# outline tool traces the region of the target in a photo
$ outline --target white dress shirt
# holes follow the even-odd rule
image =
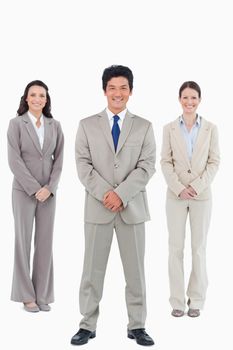
[[[43,113],[40,118],[40,123],[41,123],[40,127],[37,127],[36,122],[37,122],[37,118],[31,113],[29,111],[27,112],[29,116],[35,130],[38,137],[41,148],[41,149],[43,148],[44,138],[44,118]]]
[[[107,113],[110,125],[110,127],[111,131],[113,126],[114,120],[113,116],[118,115],[120,119],[119,118],[118,123],[120,130],[121,130],[123,122],[124,119],[127,111],[127,109],[124,110],[117,114],[112,113],[107,107],[106,109],[106,113]]]

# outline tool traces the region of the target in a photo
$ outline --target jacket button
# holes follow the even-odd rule
[[[118,184],[114,184],[114,188],[117,188],[118,186]]]
[[[191,173],[191,170],[189,168],[188,173]]]
[[[117,164],[115,164],[114,167],[117,168],[120,166]]]

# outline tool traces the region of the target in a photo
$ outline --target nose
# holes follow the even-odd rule
[[[116,89],[115,92],[115,96],[118,97],[116,96],[121,96],[121,92],[120,89]]]
[[[41,100],[40,99],[40,97],[36,95],[35,97],[34,95],[34,100],[37,101]]]

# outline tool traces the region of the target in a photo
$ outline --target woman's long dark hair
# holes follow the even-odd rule
[[[52,114],[51,113],[51,100],[48,92],[48,88],[46,84],[39,80],[35,80],[31,82],[26,86],[23,96],[21,98],[19,107],[17,111],[18,116],[20,116],[26,113],[28,110],[29,109],[28,104],[26,100],[28,95],[29,88],[33,86],[39,86],[43,87],[46,91],[46,97],[47,101],[42,111],[44,116],[45,115],[48,118],[53,118]]]

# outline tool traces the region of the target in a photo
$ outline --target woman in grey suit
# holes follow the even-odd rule
[[[8,132],[8,158],[10,168],[14,175],[12,196],[15,227],[15,256],[11,300],[24,303],[24,310],[31,312],[50,311],[49,303],[54,302],[53,283],[53,271],[52,242],[56,197],[56,191],[62,168],[64,139],[60,123],[53,119],[51,112],[51,102],[47,87],[41,80],[36,80],[29,83],[25,88],[16,117],[10,121]],[[30,278],[30,253],[33,225],[35,225],[34,242],[34,252],[32,274]]]
[[[163,173],[168,186],[166,205],[167,222],[169,234],[169,269],[170,291],[170,303],[173,309],[172,315],[176,317],[184,316],[185,307],[185,291],[183,265],[183,257],[186,223],[188,213],[190,222],[191,234],[192,258],[192,269],[189,280],[187,291],[189,311],[187,316],[196,317],[200,315],[200,310],[204,305],[207,287],[208,283],[206,269],[206,242],[211,212],[211,191],[210,186],[218,169],[220,157],[219,158],[218,136],[216,126],[203,118],[196,113],[199,104],[201,100],[201,90],[197,83],[191,81],[187,81],[180,86],[179,95],[179,99],[183,112],[181,116],[164,127],[161,164]]]

